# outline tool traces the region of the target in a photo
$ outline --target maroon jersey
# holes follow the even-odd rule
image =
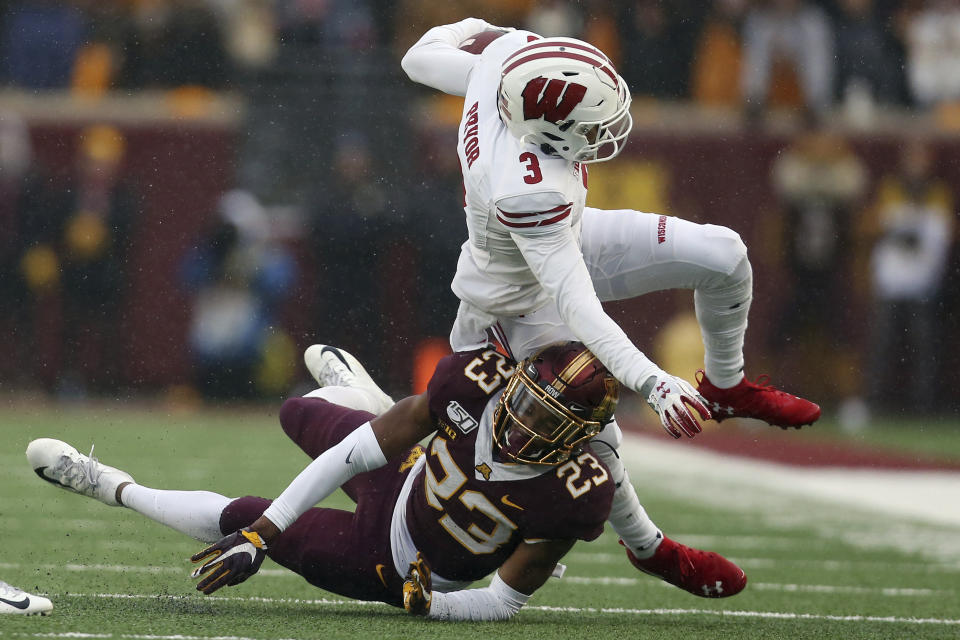
[[[475,581],[497,570],[521,541],[556,539],[592,540],[599,536],[609,513],[615,488],[607,468],[588,446],[561,465],[549,466],[508,463],[498,460],[493,446],[492,420],[497,400],[513,370],[514,363],[491,348],[450,355],[439,363],[428,387],[430,411],[437,424],[437,432],[426,448],[426,467],[415,477],[406,508],[406,524],[416,548],[423,552],[437,575],[452,581]]]

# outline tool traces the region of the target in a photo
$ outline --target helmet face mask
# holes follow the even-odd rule
[[[498,100],[501,118],[513,135],[525,142],[537,145],[545,153],[562,157],[570,161],[588,163],[609,160],[621,152],[632,127],[632,118],[629,110],[631,98],[626,84],[603,53],[591,45],[571,38],[548,38],[535,41],[511,55],[503,64]]]
[[[583,442],[596,435],[612,417],[619,393],[619,384],[580,342],[549,346],[520,364],[500,398],[494,417],[494,446],[506,461],[530,464],[555,465],[565,462],[577,451]]]

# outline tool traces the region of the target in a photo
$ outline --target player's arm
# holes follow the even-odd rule
[[[558,563],[574,544],[576,540],[546,540],[533,543],[523,541],[498,570],[488,587],[476,589],[468,589],[446,593],[432,591],[430,580],[430,569],[419,554],[417,562],[412,563],[404,587],[404,606],[411,613],[441,620],[462,621],[493,621],[509,619],[523,607],[534,592],[545,583],[553,573]]]
[[[472,36],[493,26],[481,19],[468,18],[457,23],[432,27],[406,53],[401,61],[401,66],[411,80],[452,95],[465,96],[469,75],[480,57],[459,49],[460,44]]]
[[[390,459],[405,452],[411,447],[436,431],[436,425],[430,413],[428,392],[408,397],[398,402],[385,413],[371,420],[372,429],[385,457]]]
[[[561,318],[572,331],[623,384],[637,391],[650,376],[655,374],[659,368],[636,347],[615,321],[606,314],[598,298],[578,244],[570,227],[557,225],[556,229],[534,235],[527,233],[510,233],[534,275],[550,297],[556,301]]]
[[[639,350],[615,321],[606,314],[596,293],[580,248],[570,227],[557,222],[555,229],[536,229],[535,233],[510,233],[541,286],[555,300],[562,320],[571,330],[624,385],[641,394],[658,416],[665,430],[676,439],[685,434],[691,438],[702,430],[697,418],[707,419],[711,417],[705,403],[689,383],[662,370]]]
[[[402,453],[434,431],[434,424],[429,412],[428,395],[424,393],[401,400],[383,414],[357,428],[336,445],[324,452],[302,471],[260,517],[251,526],[227,536],[191,557],[192,562],[202,563],[192,575],[201,578],[196,588],[209,595],[223,586],[239,584],[257,572],[270,543],[307,510],[331,494],[345,482],[360,473],[381,467],[391,458]]]
[[[402,453],[435,430],[428,406],[428,397],[426,393],[402,399],[383,414],[360,426],[336,445],[325,451],[303,470],[273,502],[252,527],[267,543],[288,527],[303,513],[331,494],[344,483],[358,474],[381,467],[391,458]]]

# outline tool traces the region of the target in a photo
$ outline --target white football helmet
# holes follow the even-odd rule
[[[630,110],[631,97],[625,81],[615,70],[609,59],[597,48],[585,42],[570,38],[555,37],[535,40],[512,54],[503,62],[498,102],[501,118],[513,135],[524,141],[538,145],[543,152],[577,162],[588,163],[609,160],[622,150],[632,126]]]

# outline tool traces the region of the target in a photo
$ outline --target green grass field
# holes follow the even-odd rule
[[[194,591],[187,560],[201,545],[127,510],[108,507],[41,482],[29,469],[23,453],[30,439],[47,436],[65,439],[86,454],[92,441],[102,461],[131,472],[142,484],[167,488],[212,490],[229,495],[276,495],[308,460],[283,434],[270,411],[169,413],[161,409],[86,409],[69,411],[17,408],[0,415],[2,483],[0,487],[0,579],[49,596],[55,604],[53,615],[44,618],[0,617],[0,638],[140,638],[148,640],[326,638],[461,638],[475,636],[534,639],[574,637],[675,639],[710,638],[960,638],[960,529],[892,518],[809,499],[783,499],[745,483],[720,505],[693,498],[677,486],[678,477],[710,483],[709,469],[677,469],[677,477],[631,470],[645,507],[670,537],[722,553],[742,564],[751,581],[744,593],[728,600],[702,600],[637,572],[629,565],[609,530],[596,543],[580,543],[567,558],[567,576],[549,582],[517,617],[508,623],[446,624],[414,619],[386,605],[350,602],[307,585],[303,580],[267,560],[261,573],[244,584],[205,598]],[[942,550],[930,549],[930,540],[946,542]],[[942,427],[953,444],[957,429]]]

